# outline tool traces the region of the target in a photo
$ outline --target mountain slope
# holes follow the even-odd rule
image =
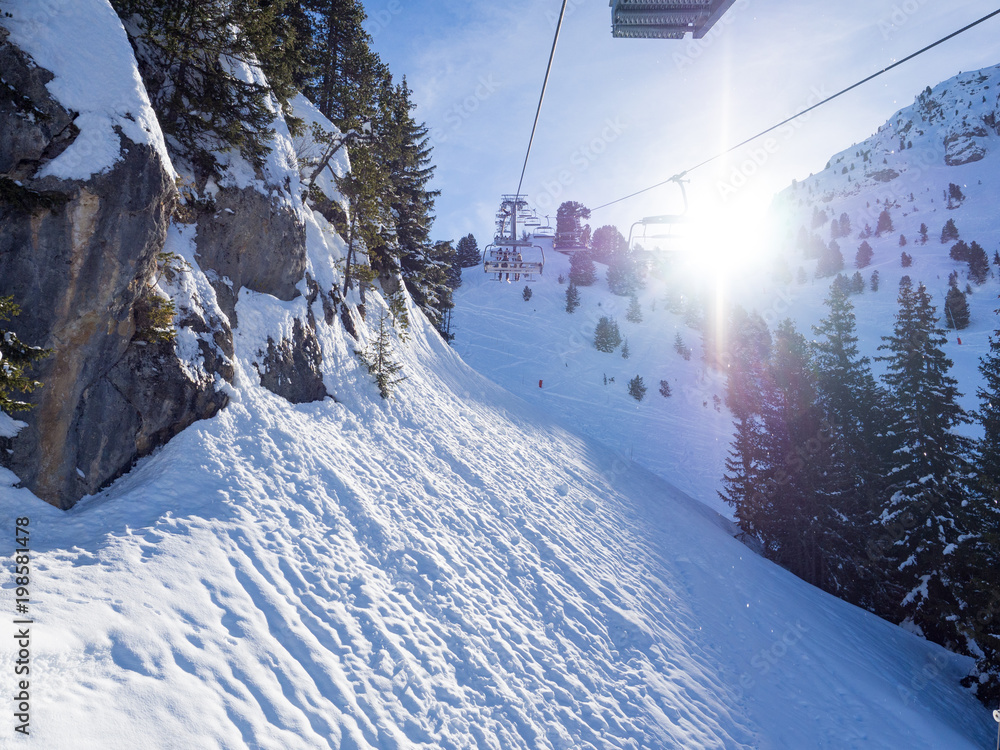
[[[579,438],[469,370],[416,316],[410,341],[396,346],[408,378],[393,401],[381,402],[338,326],[320,325],[327,385],[338,400],[292,406],[256,384],[257,322],[281,329],[300,304],[249,293],[238,302],[237,371],[231,405],[213,419],[194,424],[104,493],[63,514],[17,488],[0,488],[2,519],[30,516],[34,567],[31,731],[37,746],[108,747],[596,747],[978,747],[990,736],[989,716],[956,684],[968,663],[803,584],[732,540],[726,522],[637,466]],[[13,660],[12,646],[4,643],[0,659]]]

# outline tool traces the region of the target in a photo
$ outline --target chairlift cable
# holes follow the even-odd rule
[[[519,198],[534,136],[536,130],[545,93],[549,76],[551,70],[555,52],[567,3],[567,0],[563,0],[562,5],[556,27],[549,59],[545,74],[534,121],[516,193],[515,194],[515,201]]]
[[[716,160],[783,126],[824,105],[860,86],[944,43],[1000,14],[1000,8],[907,56],[813,105],[795,114],[749,138],[668,179],[620,198],[590,209],[592,212],[623,201],[680,179],[687,174]]]

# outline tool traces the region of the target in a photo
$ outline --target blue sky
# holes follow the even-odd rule
[[[562,200],[577,200],[594,207],[670,177],[998,8],[995,0],[953,3],[930,0],[842,0],[836,3],[738,1],[704,41],[630,40],[611,38],[609,4],[600,0],[570,0],[522,192],[545,214],[552,214]],[[500,194],[516,190],[561,0],[511,0],[502,4],[477,0],[367,0],[368,26],[378,53],[397,77],[406,76],[417,104],[416,116],[430,127],[437,170],[433,187],[443,192],[437,201],[434,239],[454,239],[473,231],[482,246],[489,241]],[[775,136],[767,149],[759,141],[690,174],[691,212],[719,225],[745,228],[790,181],[822,169],[831,155],[869,136],[899,108],[909,105],[918,92],[960,72],[1000,63],[1000,18],[996,18],[833,102]],[[639,216],[672,212],[678,207],[676,192],[666,187],[594,213],[591,225],[615,224],[625,233]]]

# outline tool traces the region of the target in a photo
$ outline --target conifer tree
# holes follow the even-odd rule
[[[641,285],[641,273],[634,257],[627,252],[617,254],[613,257],[607,271],[606,278],[609,289],[612,293],[621,296],[633,295]]]
[[[46,356],[49,352],[38,347],[30,346],[21,341],[16,334],[3,325],[0,329],[0,409],[9,414],[30,409],[33,405],[19,398],[16,394],[30,392],[43,385],[26,374],[33,363]],[[13,296],[0,297],[0,323],[10,320],[20,314],[20,307],[13,302]]]
[[[580,304],[579,292],[575,284],[571,281],[568,286],[566,292],[566,312],[571,314]]]
[[[630,355],[630,350],[628,344],[628,340],[626,336],[623,341],[622,346],[621,355],[623,359],[629,359]]]
[[[594,263],[587,251],[575,251],[570,258],[570,269],[569,276],[570,282],[578,286],[590,286],[595,283],[597,277]]]
[[[585,246],[585,234],[589,237],[589,225],[581,226],[581,219],[590,218],[590,210],[582,204],[575,201],[565,201],[557,208],[557,218],[556,235],[553,242],[553,247],[557,249],[579,247]]]
[[[457,249],[457,262],[461,268],[468,268],[478,266],[482,261],[481,254],[476,239],[472,232],[458,240]]]
[[[834,515],[830,518],[844,519],[844,526],[833,525],[831,532],[837,540],[843,571],[853,583],[842,582],[841,595],[856,603],[875,608],[880,598],[880,590],[875,582],[876,574],[869,570],[863,537],[873,520],[873,510],[879,496],[887,449],[882,433],[884,395],[875,382],[868,358],[860,355],[853,306],[845,290],[833,289],[825,302],[830,312],[813,330],[812,352],[817,404],[827,428],[825,454],[828,458],[825,477],[816,490]]]
[[[642,322],[643,318],[642,310],[637,297],[633,295],[630,300],[630,303],[626,315],[627,320],[634,323],[638,323]]]
[[[984,284],[990,273],[989,259],[984,249],[980,246],[978,242],[974,241],[970,245],[968,256],[969,276],[972,281],[978,285]]]
[[[648,388],[644,385],[643,379],[640,375],[637,375],[628,382],[628,393],[637,401],[642,401]]]
[[[913,257],[904,251],[901,254],[901,267],[906,268],[912,266]]]
[[[874,255],[873,251],[870,245],[867,241],[863,241],[859,247],[855,259],[855,267],[861,269],[870,265]]]
[[[620,345],[622,341],[619,329],[617,323],[606,316],[602,316],[596,326],[594,344],[598,350],[607,353],[611,353]]]
[[[522,297],[526,302],[530,300],[533,294],[531,287],[526,284],[522,292]]]
[[[953,218],[949,218],[946,222],[942,229],[940,240],[942,244],[959,239],[959,232]]]
[[[608,265],[619,256],[627,254],[629,249],[627,241],[615,225],[605,225],[593,231],[591,238],[591,255],[593,260]]]
[[[877,292],[879,288],[880,277],[878,269],[877,269],[872,272],[870,279],[870,288],[872,292]]]
[[[275,78],[274,94],[292,94],[286,55],[294,55],[294,34],[282,3],[251,0],[235,4],[224,0],[114,0],[113,6],[122,19],[134,51],[147,93],[172,152],[188,161],[202,179],[219,174],[216,152],[235,148],[253,166],[260,168],[269,152],[277,101],[271,101],[272,88],[266,83],[245,80],[239,73],[240,66],[262,67]]]
[[[944,318],[947,327],[956,330],[962,330],[968,327],[970,320],[970,312],[966,296],[953,281],[949,286],[945,301]]]
[[[919,238],[920,244],[926,244],[928,241],[928,228],[925,223],[921,223],[919,230]]]
[[[355,350],[355,353],[375,380],[382,398],[388,399],[397,385],[406,380],[407,376],[397,376],[403,367],[392,359],[392,351],[390,333],[393,327],[390,316],[386,313],[380,316],[378,336],[370,344],[366,351]]]
[[[883,234],[893,231],[894,228],[891,216],[887,208],[884,208],[881,212],[878,218],[876,227],[875,236],[879,237]]]
[[[659,392],[664,398],[668,398],[672,395],[670,386],[668,381],[664,380],[659,380]]]
[[[820,278],[831,276],[839,272],[844,266],[844,260],[839,245],[835,240],[831,240],[830,244],[822,251],[817,265],[816,276]]]
[[[955,565],[965,557],[966,542],[974,536],[973,520],[968,505],[970,440],[954,432],[955,427],[972,421],[958,403],[957,383],[948,373],[952,364],[942,349],[947,340],[937,321],[936,312],[923,284],[914,289],[906,276],[900,284],[899,307],[892,335],[883,337],[887,371],[883,378],[890,391],[893,409],[889,431],[894,441],[893,457],[887,475],[888,488],[879,518],[884,527],[899,529],[898,539],[885,550],[899,598],[900,613],[929,639],[953,649],[965,646],[958,623],[961,607],[958,583],[963,574]]]

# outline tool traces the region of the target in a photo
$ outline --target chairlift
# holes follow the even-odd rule
[[[701,39],[735,2],[735,0],[672,0],[668,1],[642,0],[610,0],[609,4],[612,9],[612,37],[629,38],[683,39],[688,32],[696,39]]]
[[[682,175],[678,175],[671,179],[679,188],[681,193],[683,208],[679,214],[665,214],[645,217],[633,223],[630,229],[628,243],[630,251],[634,251],[636,245],[640,244],[644,249],[648,248],[650,241],[666,240],[668,250],[682,236],[676,233],[675,228],[688,222],[688,203]],[[648,228],[652,227],[666,227],[650,235]],[[642,226],[641,234],[636,233],[636,227]]]
[[[503,281],[534,281],[536,275],[541,275],[544,267],[544,252],[541,246],[533,243],[526,232],[524,238],[518,238],[518,213],[523,210],[530,218],[524,222],[526,226],[532,217],[529,212],[527,201],[521,195],[504,195],[497,213],[497,233],[493,242],[484,249],[483,258],[484,273],[493,274],[492,280]]]

